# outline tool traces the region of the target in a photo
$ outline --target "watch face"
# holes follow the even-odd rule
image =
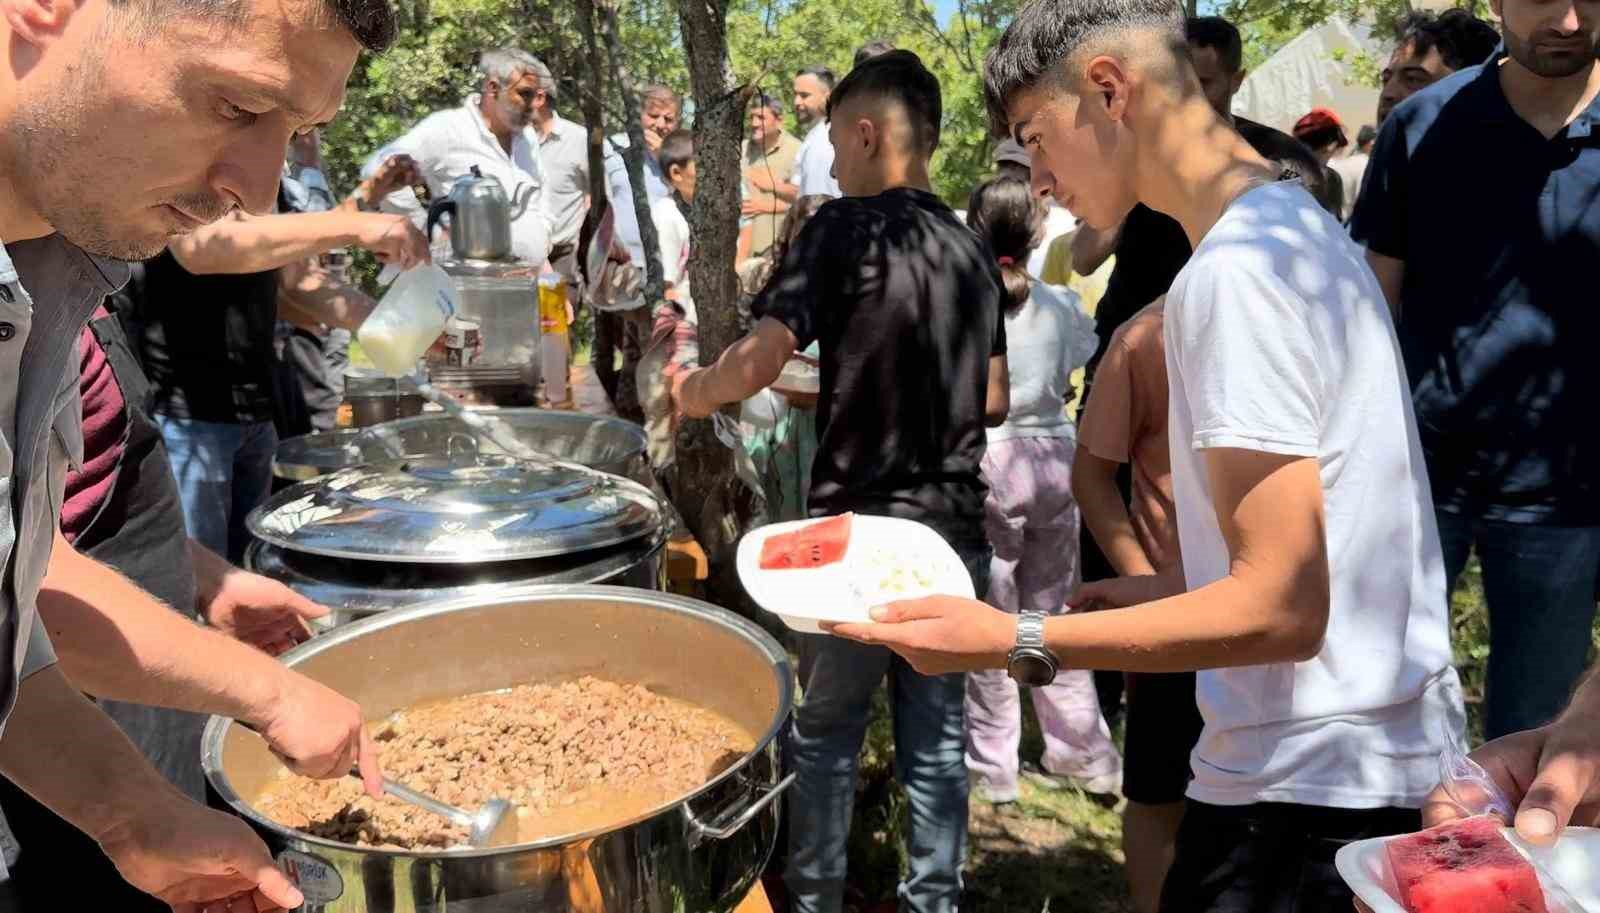
[[[1011,677],[1019,683],[1033,687],[1040,687],[1053,683],[1057,672],[1056,666],[1045,657],[1033,651],[1020,651],[1008,662],[1008,671]]]

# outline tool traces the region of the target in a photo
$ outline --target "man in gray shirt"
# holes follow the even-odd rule
[[[243,823],[190,802],[163,780],[80,690],[107,697],[251,719],[297,770],[323,776],[342,775],[359,757],[370,790],[378,777],[370,742],[361,735],[359,708],[310,681],[272,670],[241,652],[237,664],[219,658],[239,644],[184,621],[112,571],[66,546],[57,528],[65,472],[83,449],[75,346],[81,328],[96,306],[127,277],[124,261],[152,256],[177,237],[236,208],[265,213],[276,192],[282,156],[290,136],[332,118],[359,50],[387,46],[395,28],[387,5],[359,0],[79,0],[0,0],[0,30],[10,65],[0,69],[0,470],[0,728],[0,773],[93,837],[130,882],[182,910],[295,908],[303,900]],[[289,722],[295,716],[323,716],[312,728]],[[52,631],[37,616],[47,603]]]

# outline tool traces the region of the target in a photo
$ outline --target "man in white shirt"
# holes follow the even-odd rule
[[[589,175],[588,145],[584,126],[559,116],[555,109],[558,98],[558,85],[546,70],[535,97],[533,119],[543,180],[543,203],[552,226],[550,266],[563,277],[567,294],[569,322],[579,278],[576,257],[578,236],[588,207]],[[551,332],[541,338],[546,403],[554,407],[567,408],[572,405],[567,380],[569,357],[567,332]]]
[[[620,261],[623,252],[642,276],[646,271],[643,244],[629,176],[622,152],[630,146],[627,132],[620,132],[606,139],[604,166],[607,196],[614,214],[614,257]],[[671,194],[671,189],[661,168],[659,156],[663,140],[677,129],[681,110],[679,98],[673,90],[663,85],[650,85],[641,90],[640,119],[646,149],[642,164],[642,177],[647,204],[651,205]],[[619,376],[613,366],[618,348],[624,352],[625,372],[634,373],[641,350],[646,342],[622,313],[599,313],[597,317],[592,363],[608,396],[617,405]],[[628,307],[636,309],[644,304],[642,293]],[[624,397],[619,405],[626,414],[629,405]]]
[[[667,86],[653,85],[642,89],[640,118],[646,147],[643,177],[647,201],[650,205],[671,194],[671,189],[658,163],[662,140],[677,129],[681,108],[678,96]],[[644,253],[631,186],[622,153],[630,144],[626,131],[608,137],[604,162],[608,198],[615,210],[615,239],[628,253],[633,263],[643,271]]]
[[[1348,910],[1352,897],[1331,864],[1336,848],[1353,840],[1417,829],[1447,731],[1460,733],[1465,717],[1451,654],[1441,551],[1428,481],[1395,333],[1379,283],[1339,223],[1296,181],[1277,181],[1284,169],[1261,156],[1211,108],[1186,53],[1184,10],[1176,0],[1039,0],[1023,8],[987,60],[985,93],[993,127],[1015,137],[1032,155],[1035,181],[1099,230],[1115,224],[1139,202],[1178,220],[1195,251],[1167,294],[1165,316],[1172,469],[1183,571],[1085,584],[1069,601],[1098,611],[1019,620],[973,601],[939,597],[874,609],[877,624],[840,626],[836,633],[895,648],[923,673],[1005,667],[1021,680],[1052,680],[1059,666],[1144,672],[1197,671],[1197,696],[1204,720],[1174,862],[1162,895],[1162,913],[1327,912]]]
[[[504,48],[485,52],[480,59],[481,91],[468,96],[462,106],[429,115],[401,137],[374,153],[363,169],[362,178],[370,177],[389,157],[403,153],[415,160],[430,193],[436,199],[448,194],[456,180],[478,167],[483,175],[499,180],[512,203],[512,255],[532,266],[543,266],[551,252],[552,221],[542,197],[543,182],[538,139],[532,127],[537,99],[554,83],[544,64],[523,50]],[[411,215],[420,227],[425,221],[427,211],[409,188],[387,196],[383,208]],[[448,255],[448,247],[435,252]]]
[[[829,136],[826,112],[828,101],[836,81],[835,73],[825,66],[813,66],[802,70],[795,76],[793,87],[796,118],[805,135],[797,156],[793,181],[800,196],[825,195],[837,198],[843,195],[833,174],[834,150]]]

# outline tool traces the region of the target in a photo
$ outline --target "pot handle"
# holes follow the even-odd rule
[[[686,822],[693,833],[692,840],[696,842],[708,839],[721,841],[734,835],[781,796],[795,781],[797,773],[790,773],[741,811],[732,814],[731,818],[725,813],[717,821],[705,822],[696,817],[687,804],[683,806]]]

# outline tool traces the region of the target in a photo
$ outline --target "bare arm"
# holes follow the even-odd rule
[[[328,271],[308,260],[286,265],[280,272],[280,306],[286,305],[289,312],[282,315],[293,322],[305,323],[313,322],[350,330],[357,329],[376,306],[376,302],[353,285],[337,281]]]
[[[354,212],[343,208],[330,211],[253,216],[237,213],[174,240],[168,247],[183,269],[195,274],[248,274],[281,268],[338,247],[360,246],[403,268],[428,260],[427,244],[420,231],[403,215]]]
[[[674,383],[674,398],[682,412],[692,417],[707,417],[725,404],[744,400],[774,383],[795,351],[797,340],[785,324],[766,316],[759,321],[754,331],[726,349],[712,366],[679,374]]]
[[[1124,576],[1153,575],[1155,569],[1138,540],[1128,510],[1115,480],[1121,463],[1096,456],[1080,444],[1077,449],[1072,468],[1072,492],[1079,506],[1085,523],[1101,550],[1118,574]]]
[[[985,424],[989,427],[997,427],[1004,424],[1009,412],[1009,373],[1006,355],[990,356],[985,407]]]
[[[1086,224],[1079,224],[1072,242],[1073,271],[1081,275],[1089,275],[1099,269],[1115,250],[1121,236],[1122,222],[1113,227],[1105,230],[1098,230],[1090,227]]]
[[[1327,623],[1330,597],[1320,472],[1314,459],[1219,448],[1205,453],[1218,523],[1230,551],[1229,575],[1202,588],[1129,608],[1066,616],[1047,624],[1047,641],[1069,668],[1117,668],[1150,672],[1180,671],[1307,660],[1319,652]]]
[[[1403,283],[1405,267],[1404,261],[1374,252],[1368,248],[1366,255],[1367,262],[1377,279],[1396,323],[1401,319],[1401,291]]]
[[[1047,620],[1044,640],[1065,667],[1150,672],[1170,672],[1307,660],[1317,654],[1326,631],[1330,597],[1320,474],[1315,459],[1218,448],[1205,453],[1215,509],[1230,555],[1230,570],[1225,578],[1190,592],[1179,592],[1175,575],[1118,579],[1085,585],[1078,594],[1129,608],[1068,614]],[[1003,667],[1010,647],[1015,643],[1016,618],[974,600],[934,597],[889,605],[873,611],[878,624],[836,626],[835,633],[861,641],[888,645],[924,674]]]
[[[239,820],[191,802],[165,781],[113,722],[72,687],[59,668],[51,666],[21,681],[17,702],[0,745],[0,773],[75,827],[96,840],[128,882],[182,909],[198,909],[201,904],[237,897],[235,909],[272,910],[298,907],[303,898],[276,869],[266,847]]]
[[[361,713],[358,705],[273,660],[262,652],[180,616],[110,568],[75,551],[58,533],[38,600],[39,618],[47,625],[62,670],[77,688],[98,696],[154,706],[224,715],[249,723],[302,772],[314,776],[343,776],[358,756],[373,788],[377,781],[376,755],[361,730]]]

